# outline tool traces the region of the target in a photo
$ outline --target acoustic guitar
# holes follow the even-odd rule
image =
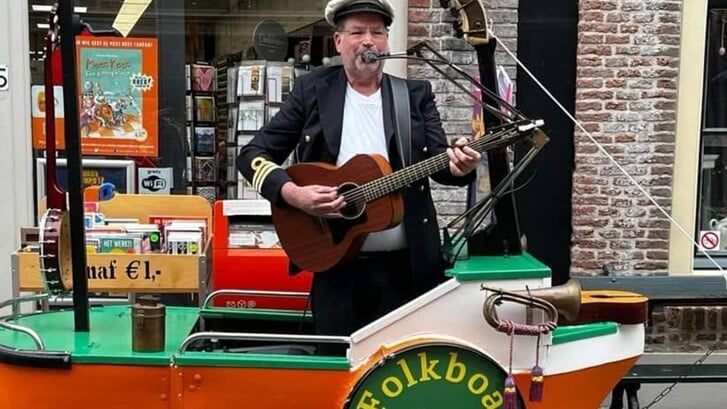
[[[585,290],[581,292],[580,301],[580,309],[577,317],[571,320],[565,319],[562,321],[571,325],[598,322],[615,322],[621,324],[639,324],[647,322],[649,310],[648,299],[646,296],[636,293],[618,290]]]
[[[70,224],[65,193],[57,184],[56,169],[56,141],[55,118],[55,104],[52,56],[54,51],[59,45],[59,35],[57,9],[55,4],[50,12],[49,23],[49,29],[45,39],[46,44],[44,68],[45,93],[46,97],[45,128],[47,163],[46,169],[47,191],[47,209],[41,218],[39,225],[40,257],[40,272],[47,292],[56,296],[72,289],[72,269],[70,245]]]
[[[323,163],[301,163],[288,167],[287,172],[296,184],[303,186],[315,184],[338,187],[338,191],[345,199],[346,205],[340,213],[340,217],[327,218],[314,216],[291,206],[272,206],[272,219],[282,246],[293,263],[302,269],[313,272],[326,271],[339,263],[349,259],[358,252],[368,233],[384,230],[398,225],[403,220],[403,200],[399,190],[448,167],[449,161],[448,155],[444,152],[393,173],[386,158],[379,155],[356,155],[341,167]],[[480,152],[508,145],[527,136],[532,136],[535,144],[547,142],[547,138],[529,120],[493,128],[487,135],[467,144],[474,150]]]

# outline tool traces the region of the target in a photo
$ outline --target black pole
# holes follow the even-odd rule
[[[564,284],[570,277],[572,233],[572,184],[574,164],[574,125],[523,70],[519,69],[517,75],[517,94],[518,108],[527,115],[533,114],[545,121],[543,129],[551,140],[519,180],[517,184],[524,187],[516,192],[523,230],[527,238],[528,251],[552,270],[552,285]],[[578,2],[570,0],[559,0],[544,2],[540,0],[520,0],[518,11],[519,16],[517,54],[525,66],[545,85],[570,113],[575,112],[577,46],[578,32]],[[523,153],[516,150],[516,157]]]
[[[185,114],[185,102],[186,88],[184,71],[185,61],[185,9],[184,0],[156,0],[151,7],[156,7],[156,14],[159,60],[159,163],[161,167],[171,167],[173,171],[174,188],[173,193],[182,194],[186,192],[185,179],[185,170],[187,166]],[[191,129],[192,135],[195,130]]]
[[[74,7],[74,0],[60,0],[58,9],[59,15],[61,46],[61,58],[63,71],[64,125],[67,164],[68,194],[70,222],[71,258],[73,269],[73,288],[74,324],[76,332],[89,332],[88,286],[86,272],[85,229],[84,219],[81,151],[78,122],[79,116],[77,102],[79,97],[77,84],[76,69],[75,31],[78,20],[74,21],[73,11]]]

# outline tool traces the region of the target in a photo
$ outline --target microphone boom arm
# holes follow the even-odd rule
[[[487,88],[482,84],[461,68],[447,59],[437,51],[424,40],[418,42],[413,46],[407,49],[406,55],[392,54],[384,54],[377,57],[377,59],[408,59],[412,60],[423,61],[464,92],[473,100],[481,104],[483,108],[500,119],[507,122],[511,122],[528,119],[520,111],[504,100],[496,93]],[[457,81],[438,66],[438,64],[448,66],[489,97],[497,101],[514,116],[505,115],[501,110],[486,103],[476,96],[473,92]],[[425,49],[436,57],[435,59],[423,57],[422,49]],[[411,57],[412,53],[415,57]]]

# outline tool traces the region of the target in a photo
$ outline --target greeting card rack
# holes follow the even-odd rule
[[[185,175],[188,194],[198,195],[206,198],[211,204],[218,198],[217,177],[217,121],[215,80],[216,69],[211,64],[199,61],[185,66],[187,74],[186,110],[187,128],[187,163]]]
[[[227,88],[226,99],[228,108],[227,153],[227,180],[233,183],[228,184],[227,199],[262,199],[259,195],[237,170],[235,160],[241,147],[251,140],[255,132],[274,117],[292,90],[294,79],[294,67],[292,63],[261,60],[244,60],[227,67],[227,77],[226,84]]]

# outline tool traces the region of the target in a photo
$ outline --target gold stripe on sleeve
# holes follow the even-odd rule
[[[263,157],[257,157],[251,161],[251,167],[254,172],[252,183],[253,187],[256,191],[261,192],[263,183],[269,174],[274,170],[280,167],[273,162]]]

